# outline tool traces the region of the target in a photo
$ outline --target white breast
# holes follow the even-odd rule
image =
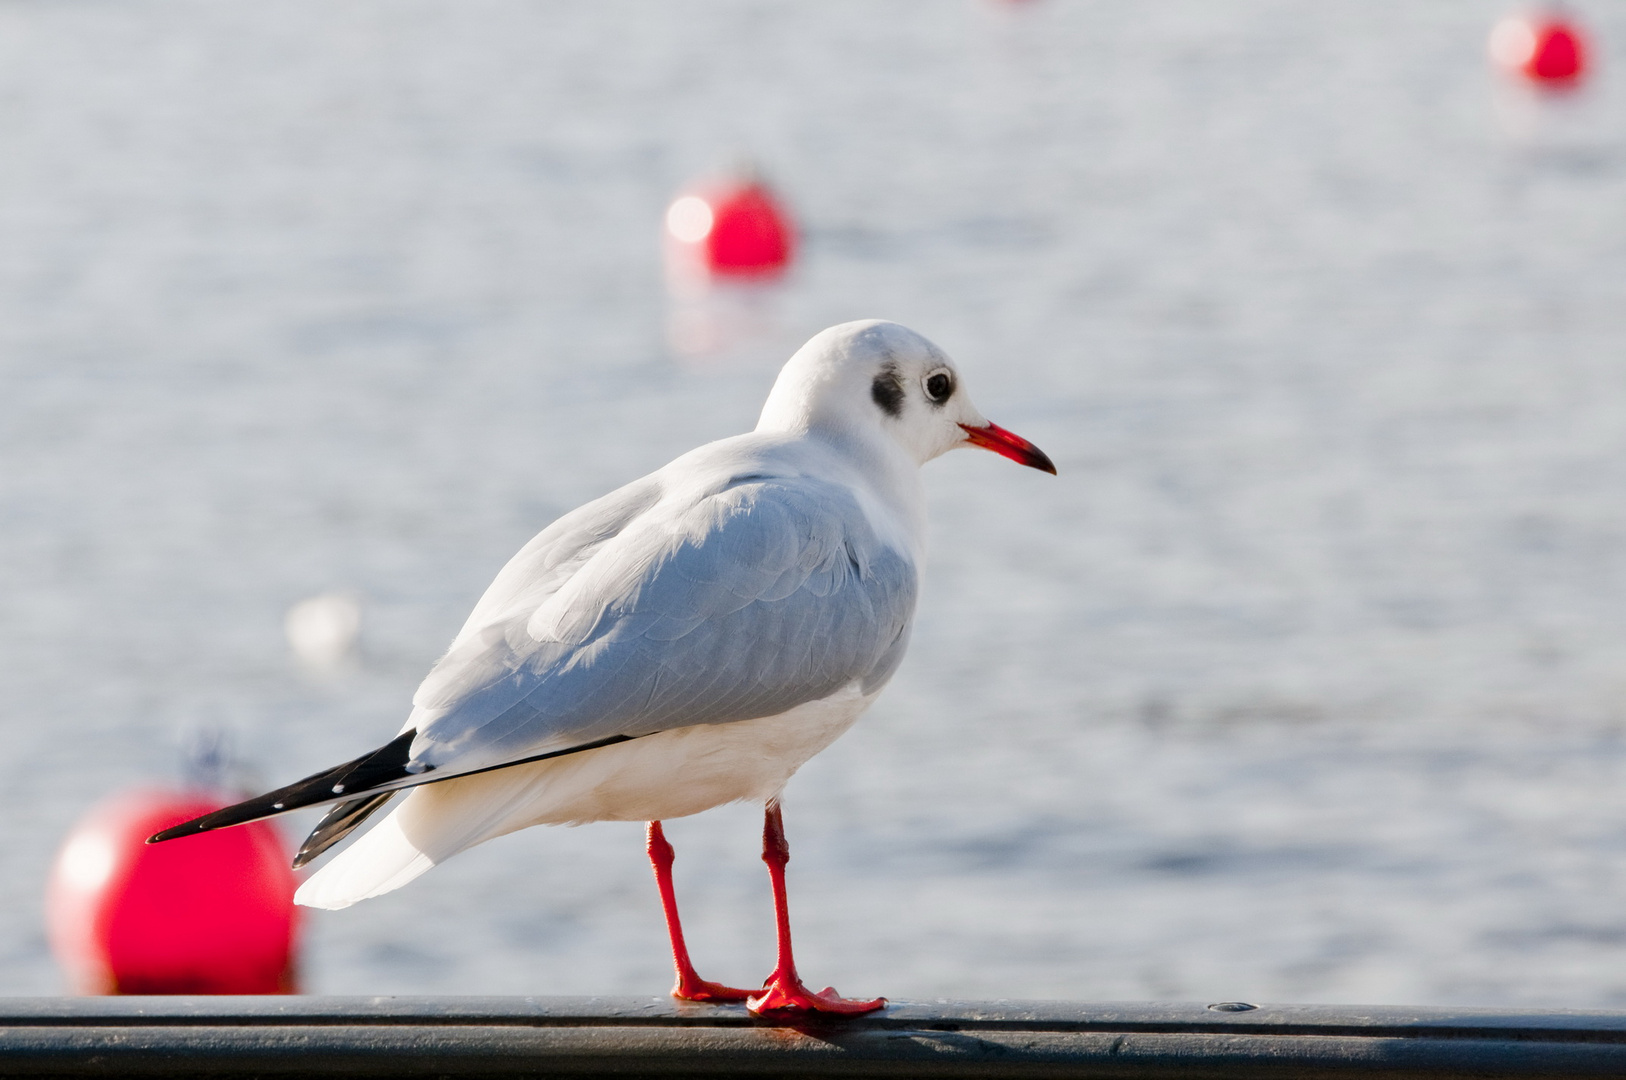
[[[777,716],[675,729],[591,751],[413,788],[389,816],[302,885],[295,902],[312,907],[339,908],[398,888],[448,857],[484,841],[536,824],[575,824],[606,820],[658,820],[687,816],[733,801],[764,801],[776,797],[798,768],[845,732],[878,695],[862,694],[855,682],[825,699],[804,704]]]

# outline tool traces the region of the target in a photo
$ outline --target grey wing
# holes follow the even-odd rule
[[[661,501],[659,483],[646,479],[569,514],[529,543],[497,577],[453,646],[421,686],[405,731],[374,751],[263,795],[164,830],[150,839],[155,842],[251,821],[307,806],[338,802],[300,851],[304,863],[350,832],[401,787],[684,726],[773,715],[856,682],[870,692],[888,680],[903,655],[916,594],[915,568],[907,556],[881,543],[850,492],[807,480],[741,482],[675,512]]]
[[[614,737],[635,737],[672,728],[774,715],[858,681],[869,691],[886,682],[901,659],[917,593],[916,571],[910,557],[882,543],[851,493],[836,485],[816,481],[759,479],[735,484],[675,514],[647,513],[596,546],[537,606],[520,605],[481,627],[470,626],[421,687],[408,726],[417,728],[408,769],[453,775]]]
[[[493,644],[501,635],[500,628],[528,618],[578,572],[599,550],[660,499],[660,485],[648,476],[573,510],[546,527],[507,562],[479,600],[445,655],[436,663],[414,695],[414,705],[426,700],[449,700],[485,691],[491,704],[514,688],[503,689],[504,669],[494,664]],[[415,710],[401,730],[410,731],[422,726],[421,710]]]
[[[556,520],[538,534],[507,562],[477,603],[448,652],[455,652],[467,637],[517,611],[533,611],[571,577],[573,573],[603,545],[659,500],[661,488],[651,477],[645,477],[583,505]],[[436,676],[433,670],[424,685],[432,684]]]

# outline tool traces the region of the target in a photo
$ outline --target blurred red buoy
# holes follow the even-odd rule
[[[1492,60],[1504,69],[1534,82],[1550,84],[1571,84],[1584,74],[1586,66],[1586,47],[1582,33],[1575,25],[1556,13],[1539,14],[1506,17],[1494,27],[1489,42],[1489,50]]]
[[[768,188],[755,178],[713,184],[679,196],[667,209],[665,228],[669,249],[680,270],[735,277],[769,277],[783,272],[793,257],[796,239],[790,216]]]
[[[269,824],[261,822],[150,846],[144,840],[157,831],[222,807],[225,803],[199,794],[146,790],[117,797],[93,809],[68,836],[53,866],[47,893],[47,925],[52,948],[77,992],[106,994],[269,994],[294,992],[295,882],[281,838]]]

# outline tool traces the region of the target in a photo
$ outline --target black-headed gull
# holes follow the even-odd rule
[[[792,957],[784,876],[788,856],[778,799],[792,773],[849,728],[883,688],[905,653],[919,584],[925,527],[920,465],[957,446],[981,446],[1052,474],[1051,460],[1031,443],[989,422],[972,404],[951,361],[932,342],[896,323],[862,320],[830,328],[813,337],[782,369],[753,432],[713,442],[557,520],[505,565],[413,698],[414,708],[399,736],[373,752],[267,794],[162,832],[153,841],[168,840],[319,804],[334,804],[300,849],[296,867],[315,859],[406,788],[394,812],[307,880],[295,895],[299,904],[335,909],[396,889],[461,850],[530,825],[615,820],[647,821],[648,847],[671,936],[679,999],[744,1001],[758,1013],[867,1012],[885,1003],[811,992],[800,982]],[[738,990],[700,979],[687,955],[672,887],[672,852],[659,822],[740,800],[765,802],[764,852],[776,904],[779,962],[761,991]]]

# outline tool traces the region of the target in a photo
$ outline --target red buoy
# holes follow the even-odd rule
[[[789,214],[768,188],[755,177],[703,186],[677,197],[668,208],[665,221],[669,249],[679,269],[706,274],[746,278],[772,277],[783,272],[793,258],[797,238]]]
[[[292,900],[295,882],[281,837],[264,821],[207,833],[176,842],[147,846],[145,838],[162,829],[223,807],[226,803],[200,794],[147,790],[121,795],[93,809],[71,832],[53,865],[47,895],[47,922],[51,946],[77,992],[104,994],[270,994],[295,992],[294,948],[297,920]]]
[[[1489,42],[1490,57],[1503,69],[1537,83],[1562,85],[1573,84],[1585,73],[1587,52],[1583,34],[1575,24],[1554,13],[1515,16],[1506,17],[1494,27]]]

